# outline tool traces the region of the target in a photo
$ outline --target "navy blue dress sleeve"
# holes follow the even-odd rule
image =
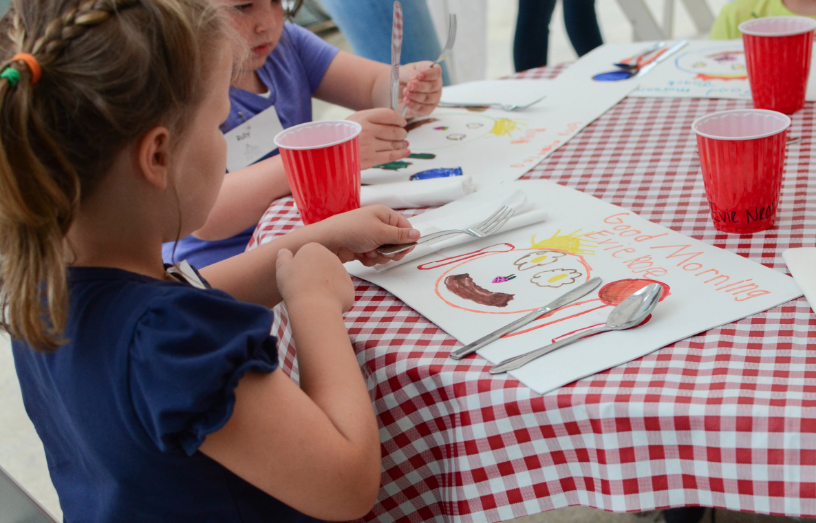
[[[249,371],[270,373],[278,367],[276,339],[270,335],[272,312],[266,308],[237,301],[227,294],[216,290],[201,290],[179,285],[161,299],[157,299],[141,317],[136,326],[130,352],[129,370],[130,388],[134,409],[148,435],[160,450],[167,452],[182,450],[188,455],[194,454],[207,435],[222,428],[232,414],[235,401],[234,390],[241,378]]]

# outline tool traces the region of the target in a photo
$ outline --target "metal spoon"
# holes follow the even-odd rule
[[[653,310],[662,296],[663,287],[657,283],[652,283],[637,291],[617,305],[609,314],[606,325],[584,331],[526,354],[504,360],[490,370],[490,374],[500,374],[511,370],[515,370],[540,357],[583,338],[604,332],[629,329],[637,326],[644,321]]]

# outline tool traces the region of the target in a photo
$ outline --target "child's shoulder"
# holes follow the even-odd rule
[[[170,336],[176,331],[185,331],[189,334],[198,327],[203,329],[216,327],[223,332],[238,332],[260,324],[268,334],[272,319],[271,311],[263,307],[239,301],[223,291],[197,288],[185,283],[174,281],[164,281],[118,269],[96,268],[74,268],[69,273],[71,288],[71,310],[77,312],[70,327],[83,330],[98,323],[114,323],[124,330],[148,329]]]
[[[738,28],[739,24],[752,19],[773,16],[789,15],[790,13],[784,6],[781,0],[735,0],[722,8],[711,30],[710,38],[716,40],[741,38],[741,34]]]

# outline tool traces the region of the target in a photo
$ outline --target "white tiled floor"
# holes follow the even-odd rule
[[[0,464],[5,468],[50,511],[61,518],[58,499],[49,479],[42,446],[23,408],[7,337],[0,336]],[[516,12],[516,2],[512,0],[489,0],[489,21],[488,78],[498,78],[513,73],[511,52]],[[524,523],[550,522],[649,523],[655,520],[655,514],[642,516],[610,514],[579,507],[574,507],[523,519]],[[605,42],[631,42],[631,27],[614,0],[595,0]],[[554,64],[575,59],[575,55],[567,39],[559,4],[551,29],[550,63]],[[741,514],[718,512],[717,520],[721,523],[750,522],[777,522],[783,519]],[[675,19],[675,36],[680,37],[695,37],[694,29],[683,8],[678,6]],[[326,104],[315,103],[315,118],[343,118],[348,114],[347,110]],[[659,19],[662,0],[646,0]],[[707,0],[715,12],[729,0]],[[347,46],[340,35],[331,35],[330,40],[337,45]]]

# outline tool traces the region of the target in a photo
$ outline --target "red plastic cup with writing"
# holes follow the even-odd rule
[[[305,224],[315,223],[331,216],[355,209],[360,207],[361,170],[359,136],[362,129],[358,123],[344,120],[305,123],[285,130],[275,137],[274,142],[279,147],[288,181],[298,209]]]
[[[787,130],[791,124],[790,118],[778,112],[755,109],[742,109],[713,113],[694,120],[692,127],[697,136],[699,154],[709,209],[715,228],[724,232],[747,234],[769,229],[775,222],[784,168]]]
[[[794,16],[760,18],[744,22],[738,26],[743,36],[748,76],[755,108],[791,114],[803,108],[810,69],[814,31],[816,27],[816,20]]]

